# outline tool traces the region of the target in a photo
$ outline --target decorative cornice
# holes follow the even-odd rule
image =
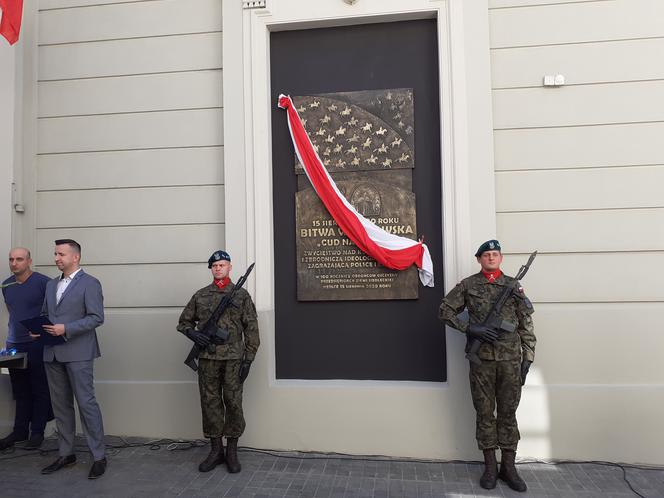
[[[266,0],[243,0],[242,5],[243,3],[243,9],[247,10],[248,9],[254,9],[265,8],[266,6]]]

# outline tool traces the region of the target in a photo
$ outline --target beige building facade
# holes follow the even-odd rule
[[[436,282],[440,293],[477,268],[472,254],[479,242],[497,236],[505,246],[505,270],[513,275],[533,249],[540,253],[524,284],[536,307],[537,354],[519,409],[522,456],[664,464],[664,437],[658,423],[664,414],[664,370],[658,367],[664,299],[657,263],[664,250],[664,153],[664,63],[664,4],[656,0],[360,0],[352,6],[341,0],[268,0],[262,2],[225,0],[26,0],[22,38],[13,48],[0,43],[0,251],[19,244],[30,247],[39,270],[53,277],[52,241],[69,236],[83,244],[83,267],[103,282],[107,321],[99,333],[103,357],[96,363],[96,387],[108,434],[193,438],[201,436],[196,378],[182,363],[190,343],[174,331],[178,315],[193,291],[209,281],[205,260],[214,249],[224,247],[233,255],[236,272],[255,260],[257,269],[248,284],[259,311],[262,345],[245,389],[247,432],[240,443],[256,447],[454,459],[478,458],[462,336],[447,329],[447,383],[280,380],[275,376],[273,246],[269,36],[270,32],[428,18],[437,20],[440,85],[442,202],[444,251],[432,259],[444,268],[445,282]],[[8,376],[0,375],[0,426],[9,429],[13,414]]]

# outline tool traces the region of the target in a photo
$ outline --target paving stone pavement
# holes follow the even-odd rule
[[[56,440],[48,438],[40,451],[17,448],[0,453],[0,498],[39,497],[153,497],[324,498],[361,498],[508,497],[559,497],[616,498],[637,496],[623,479],[623,470],[616,466],[585,463],[569,464],[520,463],[518,469],[530,488],[527,493],[515,493],[502,482],[492,491],[482,490],[477,483],[483,467],[478,463],[427,462],[408,460],[349,457],[324,454],[266,452],[243,449],[238,453],[244,470],[238,474],[229,474],[223,465],[208,473],[199,473],[196,466],[207,454],[208,446],[193,447],[187,450],[170,450],[166,444],[152,447],[143,445],[119,449],[109,449],[107,473],[101,478],[93,481],[86,479],[92,461],[83,440],[77,440],[77,465],[46,476],[39,472],[57,457]],[[626,466],[625,471],[632,486],[644,497],[664,497],[664,468],[643,470]],[[114,447],[122,444],[121,438],[108,437],[106,442]],[[131,439],[131,443],[144,443],[148,440]]]

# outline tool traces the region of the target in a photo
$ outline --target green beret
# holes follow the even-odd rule
[[[230,255],[226,252],[222,250],[218,250],[213,253],[210,257],[208,261],[208,268],[212,268],[211,267],[213,263],[218,261],[225,260],[230,262],[231,260]]]
[[[489,251],[496,250],[500,252],[501,248],[500,244],[498,240],[494,239],[487,241],[480,245],[474,257],[480,257],[484,252]]]

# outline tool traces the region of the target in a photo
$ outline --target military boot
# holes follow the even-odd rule
[[[480,486],[485,489],[494,489],[496,486],[498,474],[498,470],[495,453],[495,449],[483,449],[485,467],[484,472],[480,480]]]
[[[211,446],[210,452],[204,461],[200,463],[198,468],[200,472],[208,472],[214,469],[218,465],[224,463],[224,448],[222,438],[218,437],[219,438],[210,438],[210,442]]]
[[[516,450],[501,449],[501,461],[500,470],[498,477],[502,480],[507,483],[510,488],[516,491],[524,492],[528,489],[525,483],[518,474],[515,465]]]
[[[232,438],[228,437],[227,440],[226,461],[226,465],[229,473],[237,473],[241,471],[241,465],[238,459],[237,452],[237,448],[238,438]]]

